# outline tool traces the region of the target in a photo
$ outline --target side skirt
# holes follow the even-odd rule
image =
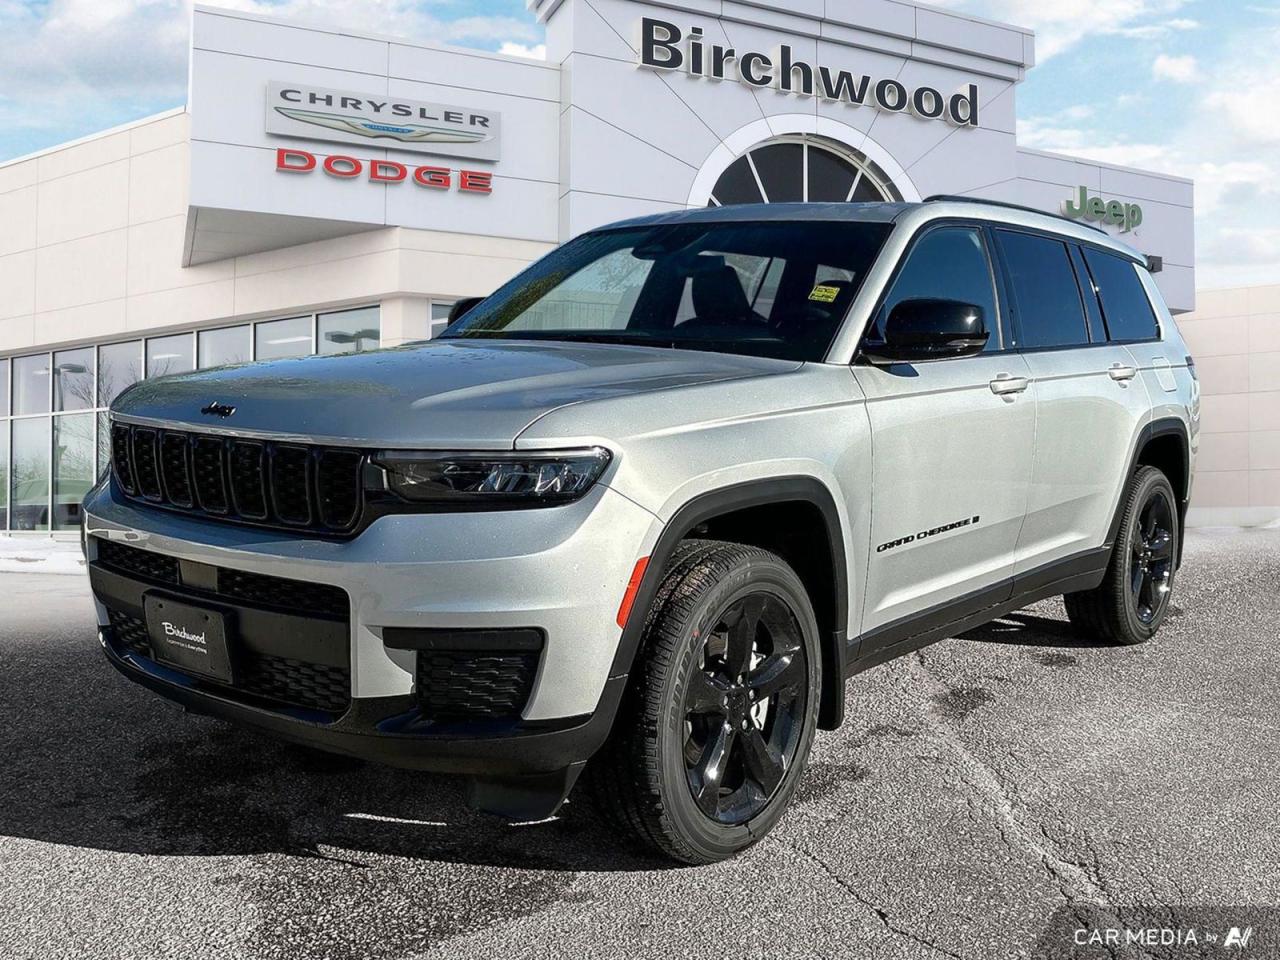
[[[1032,603],[1057,595],[1096,588],[1104,578],[1111,554],[1111,546],[1105,546],[1032,570],[912,616],[882,626],[861,636],[850,646],[862,654],[846,663],[845,674],[850,676],[957,634],[973,629]]]

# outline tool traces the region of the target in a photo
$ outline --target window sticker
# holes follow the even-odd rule
[[[809,296],[808,300],[823,303],[832,303],[838,298],[841,288],[820,284],[815,286]]]

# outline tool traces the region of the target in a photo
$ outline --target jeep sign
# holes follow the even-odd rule
[[[1139,204],[1112,200],[1105,200],[1099,196],[1089,196],[1087,187],[1080,186],[1074,198],[1062,201],[1062,214],[1072,219],[1082,219],[1121,227],[1121,233],[1127,233],[1141,225],[1143,218],[1143,210]]]

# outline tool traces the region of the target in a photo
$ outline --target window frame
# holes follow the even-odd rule
[[[1034,353],[1084,349],[1096,346],[1106,346],[1108,341],[1093,341],[1089,313],[1084,292],[1071,248],[1079,240],[1049,231],[992,221],[991,230],[998,252],[1001,270],[1009,298],[1017,353]],[[1000,231],[1022,234],[1058,242],[1064,247],[1079,299],[1081,316],[1086,340],[1080,343],[1036,346],[1025,346],[1021,312],[1019,308],[1010,270],[998,237]]]
[[[1016,352],[1015,331],[1010,322],[1010,291],[1006,288],[1002,263],[998,263],[993,234],[988,221],[949,217],[929,221],[913,233],[878,296],[868,321],[861,333],[851,362],[855,364],[867,364],[863,348],[870,334],[877,329],[886,304],[906,264],[920,243],[932,232],[942,229],[959,227],[973,230],[981,235],[997,313],[997,322],[990,332],[998,338],[997,347],[985,349],[974,357],[954,357],[928,361],[934,363],[978,358]],[[850,319],[846,313],[845,324]]]
[[[1153,301],[1141,276],[1135,272],[1135,276],[1143,298],[1151,312],[1154,323],[1154,335],[1146,338],[1126,339],[1113,338],[1111,334],[1110,323],[1107,319],[1101,291],[1093,274],[1085,249],[1085,244],[1080,244],[1080,259],[1088,274],[1090,285],[1094,293],[1108,343],[1119,345],[1138,344],[1161,342],[1164,338],[1164,328],[1161,318],[1161,312]],[[1144,265],[1115,251],[1090,243],[1089,248],[1095,250],[1101,255],[1108,255],[1128,263],[1132,270],[1144,269]]]

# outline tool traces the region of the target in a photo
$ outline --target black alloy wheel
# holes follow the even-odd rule
[[[783,558],[760,547],[691,538],[681,543],[662,567],[661,578],[644,615],[642,640],[610,739],[588,766],[586,776],[600,814],[649,849],[687,864],[706,864],[729,858],[762,839],[782,817],[798,786],[814,738],[822,681],[822,650],[818,624],[806,586]]]
[[[1168,601],[1174,562],[1174,510],[1164,490],[1156,489],[1148,497],[1139,514],[1138,526],[1131,543],[1130,588],[1136,614],[1142,623],[1149,625],[1159,617]]]
[[[1160,628],[1172,606],[1170,602],[1179,559],[1180,521],[1176,494],[1167,476],[1155,466],[1143,465],[1134,472],[1121,499],[1119,532],[1102,582],[1094,589],[1066,594],[1063,599],[1069,619],[1082,638],[1091,641],[1101,640],[1122,644],[1136,644],[1150,640]]]
[[[791,612],[772,594],[750,593],[731,602],[704,638],[701,663],[691,674],[685,698],[686,736],[684,754],[688,783],[695,802],[707,817],[724,824],[742,824],[759,814],[771,799],[793,759],[802,728],[808,671],[799,626]]]

